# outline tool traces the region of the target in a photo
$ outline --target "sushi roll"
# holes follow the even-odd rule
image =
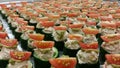
[[[6,36],[8,36],[6,32],[0,32],[0,39],[7,39],[8,37]],[[0,52],[2,48],[2,45],[0,45]]]
[[[38,14],[30,14],[30,19],[28,24],[31,26],[32,26],[36,27],[37,23],[36,16],[37,18]]]
[[[85,7],[80,9],[81,12],[87,14],[88,14],[89,10],[85,5],[85,2],[81,7],[85,6]],[[86,14],[86,16],[87,16],[87,15]]]
[[[120,15],[119,13],[114,13],[116,14],[112,14],[113,19],[117,21],[118,19],[118,22],[120,18],[119,14]]]
[[[15,29],[14,33],[13,33],[16,39],[20,40],[20,36],[21,36],[23,31],[22,30],[22,26],[19,26]]]
[[[8,8],[4,8],[2,11],[2,15],[3,19],[5,19],[6,21],[7,17],[7,12],[8,14],[10,12],[10,8],[6,7]]]
[[[14,33],[16,28],[20,25],[22,25],[23,22],[26,26],[27,22],[25,22],[23,18],[15,17],[14,17],[13,21],[10,22],[10,28],[12,31],[14,35]]]
[[[82,35],[76,34],[69,34],[68,37],[67,41],[66,41],[64,46],[63,53],[65,55],[67,55],[71,57],[76,57],[77,52],[80,48],[79,42],[82,40]]]
[[[103,68],[120,68],[120,54],[107,54],[105,55],[106,59],[106,60],[103,66]]]
[[[30,60],[31,52],[23,51],[12,51],[10,52],[11,60],[10,58],[9,63],[6,68],[33,68],[32,62]]]
[[[88,43],[90,43],[92,41],[97,42],[97,41],[99,42],[97,43],[102,43],[99,41],[98,41],[97,37],[98,33],[99,35],[99,30],[95,27],[85,27],[81,30],[84,32],[84,37],[83,42]],[[99,45],[99,46],[100,46],[101,45]]]
[[[87,21],[92,22],[100,23],[99,22],[99,18],[100,14],[96,13],[90,13],[92,14],[87,14],[88,18],[89,17]]]
[[[47,15],[50,20],[56,23],[54,24],[57,25],[58,25],[59,17],[60,19],[60,14],[55,13],[57,14],[53,13],[48,13]]]
[[[36,33],[32,30],[28,30],[28,31],[23,32],[21,36],[20,37],[21,47],[25,50],[27,50],[28,46],[28,44],[29,34],[31,34]]]
[[[102,8],[102,4],[103,0],[99,0],[101,1],[96,2],[96,4],[94,4],[94,7],[98,8],[97,9],[97,10],[101,8]]]
[[[38,33],[42,33],[42,31],[44,27],[42,27],[41,22],[42,21],[48,21],[48,17],[43,17],[41,18],[37,18],[37,22],[38,22],[36,26],[36,32]]]
[[[119,45],[120,41],[119,43],[120,37],[120,35],[118,34],[108,34],[110,35],[101,36],[101,38],[102,38],[104,42],[102,44],[100,48],[100,57],[101,63],[102,65],[105,61],[105,54],[119,54],[120,53],[119,50]]]
[[[50,64],[51,64],[51,68],[76,68],[77,61],[75,57],[61,57],[59,58],[54,58],[49,60]]]
[[[97,12],[97,7],[91,7],[87,10],[89,10],[88,13],[89,14],[96,14]]]
[[[106,1],[102,4],[102,8],[108,8],[112,2],[108,1]]]
[[[69,29],[68,30],[70,34],[83,34],[82,30],[81,29],[83,26],[83,24],[79,23],[74,23],[76,24],[71,24],[69,25]]]
[[[17,45],[18,43],[16,39],[0,39],[0,46],[2,46],[2,48],[0,52],[0,68],[6,68],[7,65],[9,61],[10,57],[9,53],[11,53],[9,52],[17,49]]]
[[[99,58],[97,57],[99,57],[99,53],[98,44],[97,42],[93,42],[89,44],[85,44],[81,42],[80,41],[81,50],[78,51],[76,57],[77,55],[78,63],[78,67],[81,68],[89,68],[87,67],[94,68],[100,68]]]
[[[66,20],[64,21],[59,21],[60,24],[58,26],[62,25],[60,26],[66,26],[68,28],[70,23],[71,25],[72,23],[72,21],[67,20],[69,21]]]
[[[111,16],[100,16],[100,23],[103,22],[112,22],[113,21],[113,17]],[[112,10],[114,13],[114,10],[110,9],[112,13]]]
[[[16,8],[18,8],[17,2],[11,2],[9,3],[10,7],[11,10],[16,10]]]
[[[74,18],[78,16],[79,15],[76,11],[76,14],[74,11],[70,10],[72,12],[67,13],[67,16],[70,18]]]
[[[112,30],[113,30],[113,33],[112,34],[117,33],[115,32],[116,30],[114,31],[114,27],[112,27],[110,28],[110,25],[109,24],[106,24],[104,22],[112,22],[113,18],[109,16],[100,16],[100,23],[97,25],[97,27],[99,29],[100,32],[99,34],[97,34],[97,36],[96,36],[98,38],[98,41],[100,46],[103,41],[100,36],[105,35],[105,34],[109,34],[109,33],[107,33],[107,31],[106,30],[109,30],[110,33],[110,29],[112,33]],[[103,22],[103,25],[102,25],[102,22]],[[113,24],[115,26],[115,24]],[[104,25],[106,25],[105,27]],[[108,27],[107,25],[109,25]],[[111,24],[112,25],[112,24]],[[100,26],[99,26],[100,25]],[[113,29],[112,28],[113,28]],[[115,29],[116,29],[116,28]],[[104,33],[105,32],[105,33]]]
[[[85,27],[92,27],[97,28],[96,25],[98,24],[95,22],[85,22],[84,28]]]
[[[0,14],[4,13],[3,12],[2,10],[5,8],[7,8],[7,5],[5,4],[0,4]]]
[[[79,22],[75,20],[77,19],[72,17],[67,17],[67,20],[72,22],[73,23],[77,23]]]
[[[110,21],[111,22],[113,18],[111,17],[105,16],[101,16],[100,18],[101,22]]]
[[[95,28],[91,27],[85,27],[81,30],[84,32],[84,37],[83,42],[86,43],[97,42],[96,34],[100,33],[99,32],[99,30]]]
[[[8,11],[7,9],[7,13],[5,15],[5,20],[7,21],[9,20],[7,20],[8,16],[13,14],[14,16],[16,14],[14,10],[9,9]]]
[[[116,8],[114,9],[119,8],[119,2],[117,1],[113,2],[112,3],[110,6],[112,8]]]
[[[34,57],[35,67],[36,68],[42,67],[45,68],[50,68],[51,64],[50,66],[49,59],[58,57],[58,51],[54,46],[53,48],[54,44],[54,41],[34,41],[33,44],[34,48],[35,46],[33,57]]]
[[[99,29],[96,22],[85,22],[87,23],[83,26],[86,27],[90,27],[96,29],[98,29],[99,31]],[[101,45],[102,41],[100,37],[101,35],[101,33],[97,33],[96,36],[96,37],[98,41],[99,45]]]
[[[111,23],[108,21],[103,21],[99,23],[99,25],[101,28],[99,30],[101,34],[101,35],[114,34],[116,33],[116,24],[115,23]]]
[[[46,35],[45,36],[44,40],[46,40],[50,41],[51,40],[52,42],[53,38],[52,35],[53,31],[53,27],[55,23],[52,21],[42,21],[41,24],[44,28],[43,27],[42,34]]]
[[[108,17],[109,15],[109,13],[107,9],[103,8],[99,9],[98,10],[98,11],[101,16],[105,16]]]
[[[19,25],[21,26],[18,26],[15,30],[14,34],[16,39],[20,40],[20,35],[21,37],[22,33],[29,30],[29,31],[33,30],[32,31],[34,30],[34,26],[23,25]]]
[[[18,15],[14,13],[15,14],[12,14],[7,17],[7,21],[10,28],[12,27],[12,24],[10,23],[15,22],[15,19],[18,18],[20,17]]]
[[[29,14],[32,14],[28,12],[27,13],[27,8],[23,8],[22,10],[20,9],[19,8],[18,12],[20,15],[20,17],[24,19],[24,20],[29,22],[30,19]]]
[[[67,40],[68,34],[69,33],[65,30],[67,30],[66,26],[55,26],[53,32],[53,34],[52,35],[55,42],[55,47],[60,51],[62,51],[64,46],[64,41]]]
[[[80,23],[85,24],[86,21],[87,23],[87,16],[85,14],[81,14],[81,15],[77,17],[77,21],[82,22]]]
[[[35,8],[33,9],[37,12],[35,13],[38,13],[38,17],[41,18],[45,17],[45,15],[47,12],[45,9],[41,8]],[[36,4],[37,6],[39,5],[37,4]]]
[[[21,17],[21,20],[17,20],[16,22],[18,23],[16,24],[17,26],[12,28],[15,29],[11,31],[13,31],[13,35],[14,34],[17,27],[20,26],[24,26],[28,25],[28,22],[23,20]]]
[[[62,21],[66,21],[68,17],[67,16],[68,11],[67,13],[67,11],[63,11],[61,12],[62,11],[59,12],[60,16],[59,20]],[[58,25],[59,25],[59,24],[58,23]]]
[[[3,19],[6,19],[5,13],[6,15],[7,10],[9,10],[9,9],[6,4],[0,4],[1,9],[0,9]]]
[[[29,36],[27,43],[27,50],[33,52],[33,51],[35,47],[33,46],[33,42],[36,41],[42,41],[44,39],[44,35],[43,34],[35,33],[36,34],[32,33],[34,34],[28,34],[28,38]]]

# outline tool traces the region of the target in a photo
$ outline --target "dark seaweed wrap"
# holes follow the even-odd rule
[[[27,42],[29,41],[22,38],[20,38],[21,46],[24,50],[27,50],[28,46],[27,47],[28,43]]]
[[[105,60],[106,60],[105,55],[107,54],[111,54],[109,53],[104,49],[101,47],[100,48],[100,55],[99,56],[100,64],[104,64]]]
[[[76,57],[76,55],[78,51],[80,48],[78,49],[70,49],[66,47],[64,47],[63,52],[64,55],[67,55],[71,57]]]
[[[98,62],[94,64],[77,64],[77,68],[100,68],[100,63]]]
[[[0,60],[0,68],[6,68],[8,63],[9,63],[9,60]]]

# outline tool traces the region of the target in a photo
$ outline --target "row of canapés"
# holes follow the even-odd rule
[[[58,1],[53,1],[33,2],[34,3],[20,2],[21,6],[17,6],[17,4],[15,3],[10,3],[11,7],[7,7],[5,4],[1,4],[1,13],[3,17],[8,23],[16,38],[16,39],[20,40],[22,48],[25,50],[31,51],[34,58],[36,68],[44,67],[45,68],[49,68],[51,64],[47,61],[52,58],[57,58],[58,54],[57,48],[59,51],[63,51],[63,54],[68,55],[72,57],[77,57],[78,63],[78,67],[87,68],[91,66],[91,68],[99,68],[99,54],[100,56],[100,61],[101,63],[105,62],[105,54],[110,53],[115,53],[119,54],[119,43],[120,37],[119,30],[120,30],[119,26],[120,20],[119,22],[120,15],[119,17],[120,10],[118,4],[118,2],[108,2],[110,1],[102,2],[101,0],[97,1],[93,0],[75,0],[73,1],[62,0]],[[76,63],[76,59],[70,58],[60,58],[53,61],[51,60],[52,65],[56,68],[74,68],[74,67]],[[119,67],[119,64],[114,59],[114,63],[108,62],[111,65],[108,67],[106,65],[106,68],[112,67],[112,68],[117,67]],[[100,46],[100,51],[98,47],[98,42]],[[119,57],[117,58],[119,62]],[[59,67],[62,66],[64,67]]]
[[[20,51],[17,49],[18,43],[17,39],[13,39],[9,38],[7,33],[6,32],[4,27],[3,29],[2,20],[0,23],[0,68],[34,68],[33,66],[34,66],[31,60],[30,60],[32,53],[33,52],[25,51]],[[55,58],[58,57],[58,52],[56,48],[54,47],[52,46],[54,46],[54,42],[50,41],[35,41],[32,43],[36,44],[33,46],[37,48],[34,51],[34,58],[36,67],[35,68],[41,68],[42,64],[44,66],[42,67],[50,68],[51,66],[52,64],[52,67],[59,68],[73,68],[75,67],[77,62],[76,58],[73,57],[63,56],[60,58]],[[38,38],[35,37],[35,39],[39,40],[43,38],[41,38],[42,36],[37,35]],[[43,52],[44,54],[39,54],[38,50],[39,51],[41,51],[41,53]],[[50,55],[52,56],[47,56],[46,53]],[[48,61],[48,58],[52,58],[50,59]],[[31,38],[33,38],[34,39],[33,35]],[[57,66],[56,64],[57,62]],[[40,67],[39,65],[40,63]],[[43,59],[40,59],[41,58]],[[50,64],[51,62],[51,65]],[[58,66],[59,65],[61,66]]]
[[[5,31],[2,26],[2,24],[1,22],[0,29],[0,44],[1,48],[0,51],[1,49],[0,54],[1,54],[0,57],[0,68],[33,68],[33,65],[31,61],[30,60],[30,59],[32,52],[24,51],[19,51],[17,48],[18,43],[17,39],[9,39],[11,38],[7,37],[7,33]],[[67,56],[63,56],[60,58],[55,59],[57,56],[58,58],[58,52],[56,48],[54,47],[52,46],[54,46],[54,42],[52,41],[34,41],[33,43],[36,48],[34,51],[34,58],[36,67],[34,68],[44,67],[49,68],[50,66],[49,62],[52,64],[53,67],[58,68],[74,68],[77,62],[76,58],[71,57],[71,58]],[[31,35],[30,34],[31,38],[32,38],[36,40],[42,40],[43,38],[43,36],[39,34],[40,35],[34,34],[36,35],[35,37],[35,38]],[[37,35],[38,38],[36,38]],[[49,60],[48,62],[48,57],[49,59]]]
[[[20,66],[27,66],[25,65],[29,63],[30,64],[28,60],[31,54],[31,52],[23,52],[18,50],[17,47],[18,43],[17,39],[13,39],[9,38],[9,37],[4,28],[3,29],[2,21],[0,21],[0,68],[6,68],[7,65],[7,68],[12,68],[13,66],[12,63],[14,64],[18,64],[18,62],[23,65]],[[23,61],[23,63],[19,62],[22,61]],[[18,68],[16,67],[14,67],[14,68]],[[25,57],[27,58],[22,58]]]

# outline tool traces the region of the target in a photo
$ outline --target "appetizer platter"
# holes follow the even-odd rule
[[[94,68],[120,68],[120,51],[119,53],[120,45],[119,47],[120,41],[120,10],[119,3],[118,1],[114,1],[92,0],[70,0],[72,1],[66,0],[43,0],[45,1],[35,2],[31,2],[23,1],[15,2],[1,3],[0,6],[0,20],[1,18],[0,25],[0,68],[89,68],[87,67]]]

